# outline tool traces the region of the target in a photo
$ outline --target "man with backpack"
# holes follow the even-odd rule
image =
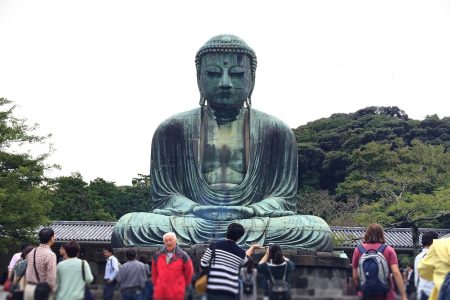
[[[362,244],[355,248],[352,260],[353,276],[354,284],[358,287],[359,295],[365,299],[376,300],[380,299],[393,300],[395,299],[394,285],[392,279],[393,278],[401,297],[401,300],[407,299],[400,270],[399,269],[397,256],[394,249],[390,246],[386,245],[386,241],[384,235],[384,231],[381,225],[375,223],[368,226],[364,236]]]

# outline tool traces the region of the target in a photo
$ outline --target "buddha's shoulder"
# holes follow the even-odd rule
[[[200,113],[200,108],[196,108],[191,110],[182,112],[177,114],[173,115],[162,122],[160,124],[158,128],[161,129],[169,126],[170,127],[183,125],[194,120],[198,120]]]
[[[259,122],[263,123],[268,126],[275,127],[282,129],[287,129],[291,130],[286,123],[276,117],[269,114],[252,108],[251,111],[251,118],[257,119]]]

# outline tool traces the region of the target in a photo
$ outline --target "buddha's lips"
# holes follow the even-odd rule
[[[215,111],[214,113],[217,114],[230,114],[228,113],[235,114],[239,114],[241,107],[242,109],[243,103],[235,104],[224,103],[220,103],[213,106]]]
[[[234,95],[230,92],[223,92],[219,94],[219,96],[224,97],[230,97]]]

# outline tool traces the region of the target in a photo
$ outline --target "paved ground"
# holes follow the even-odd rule
[[[7,295],[7,293],[3,291],[3,285],[0,285],[0,300],[5,300]]]

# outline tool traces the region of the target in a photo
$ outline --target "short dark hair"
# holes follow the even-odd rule
[[[31,245],[27,242],[22,242],[21,245],[21,251],[22,251],[27,247]]]
[[[422,245],[425,246],[431,246],[433,242],[434,239],[438,239],[438,237],[439,237],[437,233],[432,231],[427,232],[423,233],[422,238]]]
[[[146,255],[142,255],[139,257],[139,261],[145,264],[149,264],[149,260],[147,256]]]
[[[245,231],[244,227],[240,224],[236,223],[230,223],[227,229],[226,238],[236,242],[244,235]]]
[[[113,252],[113,248],[111,246],[107,246],[102,248],[104,249],[102,250],[105,250],[111,253],[115,253]]]
[[[80,252],[80,246],[78,242],[74,241],[71,241],[62,247],[64,248],[66,252],[68,257],[72,258],[78,256],[78,255]]]
[[[386,243],[385,237],[384,235],[384,231],[383,227],[379,224],[375,223],[372,224],[367,227],[364,237],[364,242],[367,243]]]
[[[132,248],[128,249],[127,249],[125,254],[128,260],[135,260],[137,255],[137,253],[136,249]]]
[[[51,239],[54,235],[54,232],[52,228],[48,227],[44,228],[42,228],[39,232],[39,237],[40,243],[45,244],[47,244]]]

